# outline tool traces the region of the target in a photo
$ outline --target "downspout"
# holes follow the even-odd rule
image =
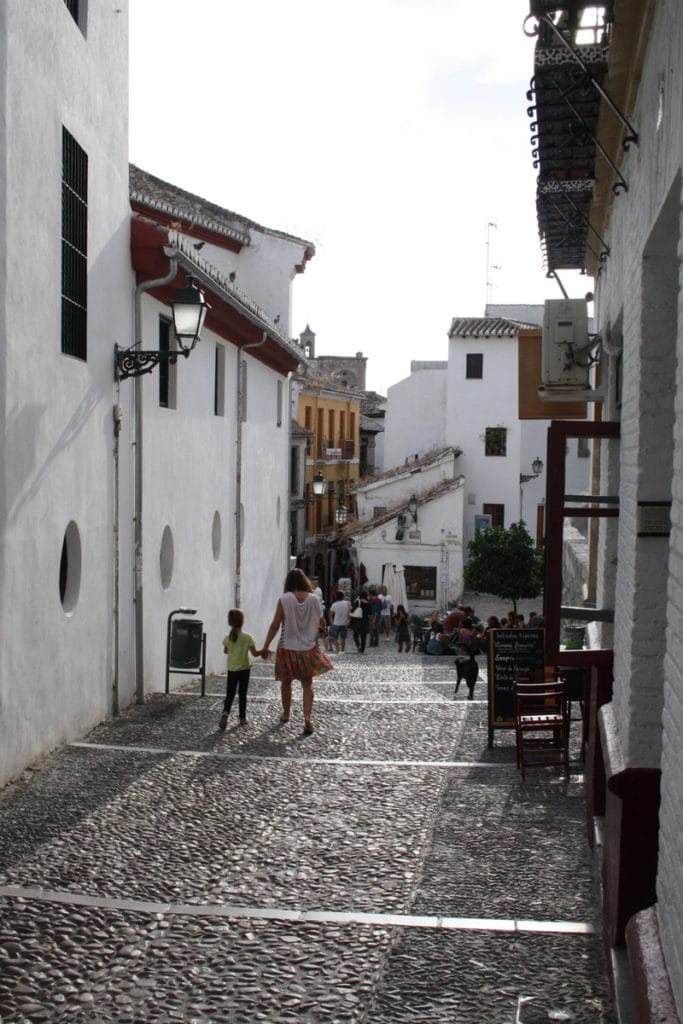
[[[114,718],[119,715],[119,650],[120,628],[120,520],[119,501],[120,479],[120,434],[122,422],[122,415],[120,401],[120,381],[116,380],[115,401],[113,408],[113,457],[114,461],[113,502],[113,593],[112,677],[111,711]]]
[[[264,330],[260,341],[249,343],[239,346],[238,351],[237,372],[236,407],[236,456],[235,479],[235,568],[234,591],[234,607],[241,608],[241,554],[242,538],[241,491],[243,403],[242,372],[243,362],[242,353],[248,349],[258,348],[265,344],[268,339],[268,333]]]
[[[142,526],[143,516],[143,437],[142,392],[141,377],[137,376],[133,378],[134,397],[134,640],[135,664],[135,697],[137,705],[144,703],[143,644],[143,548]],[[169,284],[175,278],[178,268],[177,257],[173,249],[164,248],[164,254],[170,259],[170,268],[168,274],[162,278],[144,282],[136,287],[134,301],[134,337],[136,346],[141,346],[141,296],[146,291]]]

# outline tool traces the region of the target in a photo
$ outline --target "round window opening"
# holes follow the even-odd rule
[[[221,518],[219,512],[215,510],[212,525],[212,547],[213,557],[215,561],[218,561],[221,553],[222,537],[222,529]]]
[[[164,529],[161,542],[160,553],[160,577],[162,588],[166,590],[170,587],[173,574],[174,562],[174,547],[172,531],[168,525]]]
[[[70,521],[65,531],[61,553],[59,575],[59,589],[62,606],[65,612],[70,613],[76,606],[79,597],[81,581],[81,546],[79,530],[75,522]]]

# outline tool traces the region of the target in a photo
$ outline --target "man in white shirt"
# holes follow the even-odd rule
[[[393,599],[387,592],[387,588],[383,586],[381,589],[381,628],[386,640],[390,640],[392,618],[394,611]]]
[[[344,653],[347,634],[347,627],[350,621],[350,615],[351,607],[350,602],[344,599],[343,592],[339,591],[335,594],[335,599],[330,608],[329,617],[329,628],[328,635],[330,640],[335,646],[338,653]]]

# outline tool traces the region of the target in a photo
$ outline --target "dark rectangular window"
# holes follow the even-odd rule
[[[225,347],[221,344],[216,344],[215,353],[214,382],[214,415],[219,416],[225,416]]]
[[[436,599],[436,567],[404,566],[404,575],[407,597],[415,600],[424,599],[432,601]]]
[[[87,356],[87,219],[88,159],[86,153],[64,127],[62,133],[62,302],[61,348],[63,353],[85,360]]]
[[[483,379],[483,354],[479,353],[468,353],[466,356],[466,378],[471,379]]]
[[[506,456],[507,433],[507,429],[503,427],[494,427],[492,428],[486,428],[485,435],[485,456]]]
[[[491,515],[491,526],[493,527],[497,526],[504,527],[504,518],[505,506],[502,504],[484,503],[482,507],[483,515]]]
[[[165,408],[169,408],[171,386],[171,366],[168,359],[162,356],[159,361],[159,405]],[[170,321],[160,317],[158,339],[160,352],[167,353],[170,351]]]

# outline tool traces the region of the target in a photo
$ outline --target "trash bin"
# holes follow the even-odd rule
[[[173,619],[171,623],[170,668],[187,669],[200,669],[202,662],[202,648],[203,624],[200,620],[188,619]]]

